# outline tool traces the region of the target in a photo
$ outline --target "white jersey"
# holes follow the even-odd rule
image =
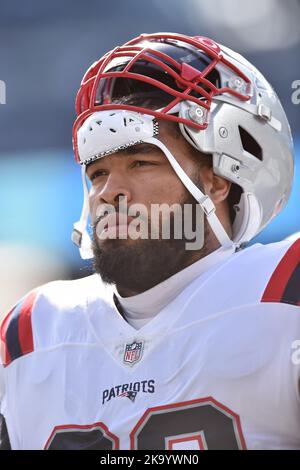
[[[286,241],[265,246],[257,244],[236,253],[196,278],[153,319],[138,331],[125,321],[97,275],[79,280],[52,282],[33,291],[14,307],[4,320],[1,331],[5,389],[1,407],[12,449],[280,449],[300,449],[300,401],[299,397],[300,357],[296,348],[300,343],[300,240],[293,242]]]

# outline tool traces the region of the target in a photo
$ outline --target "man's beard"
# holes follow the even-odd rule
[[[198,250],[187,250],[186,247],[187,240],[184,236],[180,239],[171,238],[167,239],[162,238],[156,239],[149,238],[145,239],[140,238],[136,240],[128,242],[123,239],[108,239],[100,244],[97,240],[96,229],[96,225],[94,228],[93,247],[94,258],[93,265],[95,272],[99,274],[104,282],[108,284],[115,284],[120,294],[125,297],[137,294],[145,291],[158,284],[194,262],[198,259],[202,258],[212,251],[210,240],[212,234],[207,221],[204,217],[204,238],[205,242],[202,248]],[[183,201],[181,201],[182,209],[184,204],[192,204],[192,213],[195,214],[198,204],[191,194],[187,190]],[[193,230],[196,230],[194,217],[193,219]]]

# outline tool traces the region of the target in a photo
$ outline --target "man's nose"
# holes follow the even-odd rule
[[[113,205],[118,204],[123,197],[127,197],[127,201],[131,201],[131,191],[124,175],[119,174],[115,175],[110,174],[105,184],[98,195],[99,202]]]

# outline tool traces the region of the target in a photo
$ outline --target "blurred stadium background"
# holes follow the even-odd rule
[[[300,0],[253,0],[247,3],[236,0],[130,0],[122,2],[118,0],[102,1],[54,0],[50,2],[2,0],[0,6],[0,79],[6,83],[6,104],[0,105],[0,208],[1,220],[0,243],[0,315],[21,296],[33,287],[53,279],[82,277],[91,271],[90,265],[81,261],[77,250],[70,241],[71,224],[78,219],[81,210],[82,196],[80,172],[72,157],[71,132],[74,116],[74,98],[83,74],[88,66],[108,50],[144,32],[174,31],[192,35],[210,36],[247,56],[266,76],[278,92],[290,121],[295,141],[296,172],[294,189],[289,203],[283,212],[255,241],[266,243],[279,240],[300,230],[299,198],[300,188],[300,106],[292,103],[292,83],[300,78]]]

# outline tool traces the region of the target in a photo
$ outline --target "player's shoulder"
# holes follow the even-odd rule
[[[300,238],[289,239],[278,242],[265,245],[257,244],[244,250],[240,257],[236,257],[237,262],[238,272],[243,271],[249,279],[248,286],[251,291],[251,285],[253,290],[257,292],[260,301],[265,302],[282,303],[299,306],[300,302]]]
[[[295,238],[265,245],[261,244],[255,244],[233,255],[232,262],[228,263],[226,275],[231,277],[237,292],[241,293],[239,297],[250,303],[257,302],[263,303],[268,302],[300,306],[300,238]]]
[[[81,279],[73,280],[53,281],[36,288],[31,291],[23,297],[11,308],[2,321],[0,329],[1,333],[1,353],[2,363],[6,366],[16,359],[41,348],[50,347],[60,342],[87,340],[83,336],[88,334],[86,326],[86,312],[91,298],[97,297],[101,309],[101,304],[106,305],[105,288],[98,275],[93,275]]]
[[[264,245],[259,243],[255,244],[236,252],[206,273],[193,281],[184,292],[188,307],[192,310],[194,305],[195,312],[198,312],[200,300],[204,311],[213,314],[227,311],[252,310],[259,311],[272,308],[278,311],[278,307],[282,312],[284,307],[300,306],[300,238],[292,241],[288,240]]]

